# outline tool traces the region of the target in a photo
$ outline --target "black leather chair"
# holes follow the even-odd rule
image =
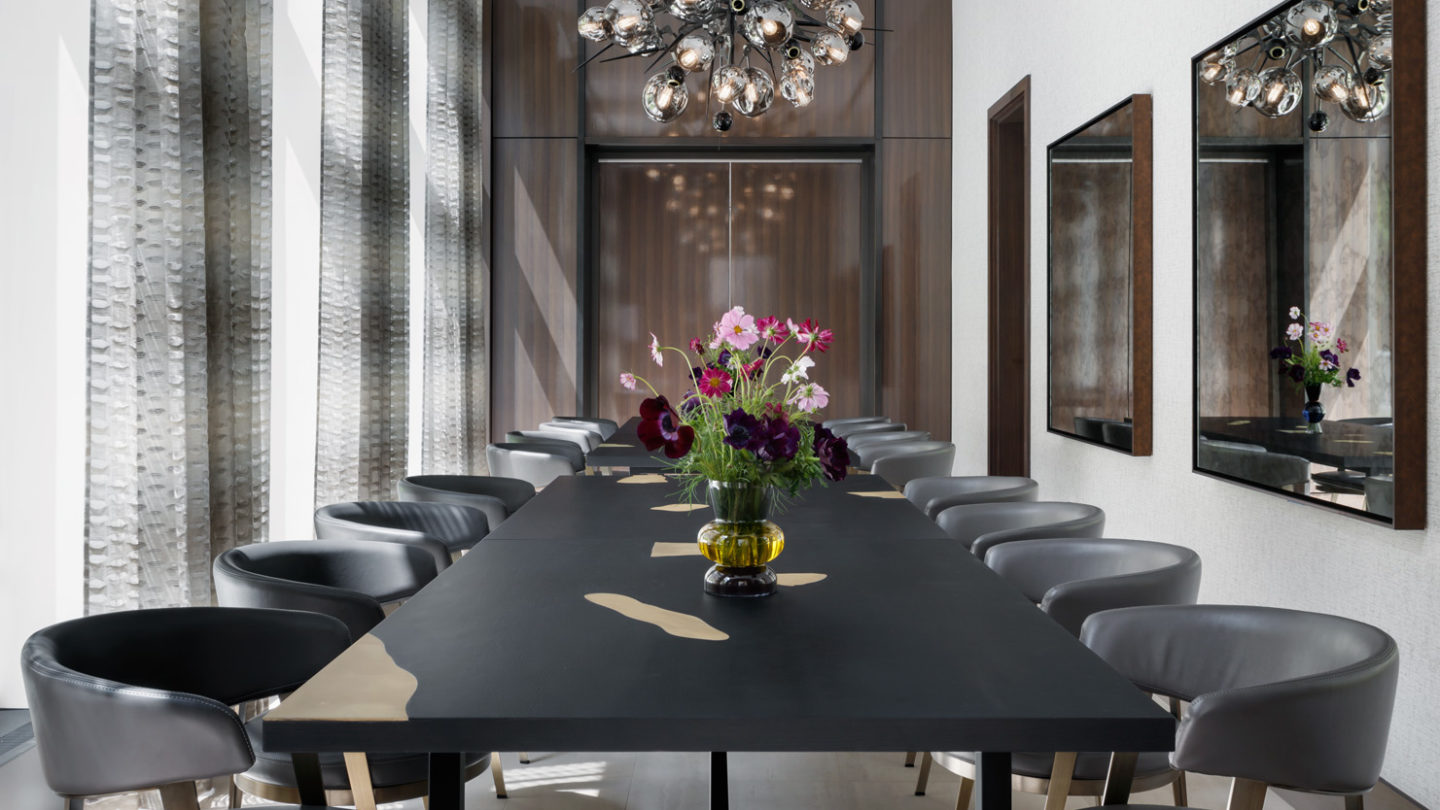
[[[593,450],[601,443],[597,434],[577,426],[572,428],[541,427],[531,430],[519,430],[507,432],[506,441],[522,441],[526,439],[543,439],[559,442],[568,442],[575,445],[583,455]]]
[[[385,618],[384,604],[410,597],[437,575],[433,558],[425,549],[401,543],[355,543],[318,540],[272,542],[239,547],[220,554],[213,567],[217,596],[222,606],[281,609],[324,614],[345,622],[352,639],[360,639]],[[363,787],[357,791],[343,755],[320,756],[321,772],[329,802],[367,807],[428,795],[428,757],[423,754],[370,753],[364,756],[369,771]],[[259,756],[255,767],[234,779],[242,791],[269,801],[296,802],[300,796],[292,771],[285,768],[286,756],[266,754],[263,743],[264,729],[263,717],[245,723]],[[497,796],[507,795],[498,759],[472,753],[466,763],[467,779],[492,766]]]
[[[949,442],[926,441],[913,443],[903,442],[880,446],[876,452],[867,453],[871,473],[900,490],[913,479],[953,473],[955,446]]]
[[[1102,434],[1104,444],[1127,451],[1133,450],[1133,424],[1128,422],[1108,422],[1102,425]]]
[[[1392,637],[1373,626],[1334,616],[1267,607],[1206,605],[1127,608],[1096,613],[1085,623],[1080,638],[1105,661],[1147,691],[1190,702],[1180,724],[1170,763],[1175,769],[1233,778],[1229,810],[1260,810],[1269,786],[1346,797],[1346,810],[1363,810],[1363,795],[1377,783],[1384,758],[1398,679],[1399,651]]]
[[[292,691],[350,645],[350,635],[341,621],[314,613],[226,608],[173,608],[103,614],[56,624],[31,635],[21,652],[23,677],[46,782],[76,810],[85,796],[158,788],[165,810],[194,810],[197,806],[195,780],[234,776],[255,766],[258,760],[245,726],[231,706]],[[294,774],[288,755],[275,766]]]
[[[586,451],[573,441],[562,439],[533,436],[534,431],[511,431],[506,434],[504,442],[493,445],[498,447],[521,446],[527,451],[538,451],[560,456],[565,459],[570,468],[570,474],[578,473],[586,469]],[[495,475],[501,475],[492,466],[491,473]]]
[[[437,571],[447,568],[454,556],[472,547],[488,533],[488,523],[483,513],[473,508],[446,503],[387,501],[366,501],[335,504],[322,507],[315,512],[316,537],[325,540],[393,542],[417,546],[429,552],[435,561]]]
[[[487,448],[487,460],[491,472],[496,475],[520,479],[528,482],[538,489],[547,485],[559,477],[573,475],[584,469],[584,459],[581,453],[578,463],[560,447],[547,447],[534,442],[490,444]],[[571,450],[578,453],[578,448],[571,446]]]
[[[971,504],[946,508],[935,520],[950,536],[960,541],[982,560],[990,548],[1003,543],[1021,540],[1078,537],[1100,537],[1104,532],[1105,516],[1103,510],[1088,504],[1065,502],[1032,501],[1026,502]]]
[[[529,482],[496,476],[450,475],[422,475],[406,477],[397,483],[399,500],[450,503],[480,509],[486,516],[489,527],[492,531],[534,496],[536,490]]]
[[[914,479],[905,486],[903,494],[933,520],[942,511],[950,507],[968,504],[1025,501],[1035,501],[1038,496],[1038,484],[1032,479],[1024,477],[996,476],[934,476]]]
[[[848,438],[861,433],[895,431],[904,431],[908,429],[906,424],[887,421],[881,422],[858,422],[838,424],[829,429],[837,436]]]
[[[864,470],[868,469],[874,459],[884,452],[885,448],[893,444],[904,444],[918,442],[927,442],[931,440],[931,434],[927,431],[908,430],[904,431],[880,431],[864,432],[853,435],[846,440],[852,466]]]
[[[1078,636],[1085,620],[1095,612],[1131,606],[1194,604],[1201,580],[1201,561],[1197,554],[1189,548],[1147,541],[1101,538],[1019,540],[994,547],[984,562],[1066,629]],[[1017,753],[1012,760],[1012,787],[1019,792],[1049,793],[1054,753]],[[1065,796],[1102,796],[1110,760],[1108,752],[1079,753]],[[1184,774],[1171,769],[1164,753],[1146,753],[1137,764],[1136,788],[1149,791],[1172,783],[1176,804],[1187,801]],[[915,793],[924,794],[931,761],[962,777],[961,800],[967,804],[973,788],[974,770],[973,754],[966,752],[928,752],[922,760]],[[1178,712],[1178,702],[1171,707]]]
[[[551,421],[562,423],[575,423],[596,429],[604,440],[610,439],[618,430],[619,426],[617,422],[609,419],[572,416],[556,416]]]
[[[1078,416],[1073,420],[1074,433],[1082,437],[1098,443],[1105,443],[1104,428],[1107,424],[1124,424],[1124,420],[1111,418]]]

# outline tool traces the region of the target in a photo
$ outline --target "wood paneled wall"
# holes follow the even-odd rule
[[[694,276],[682,284],[705,285],[710,271],[693,260],[675,266],[664,259],[681,248],[661,237],[642,246],[586,229],[591,205],[626,208],[628,215],[662,222],[667,215],[633,177],[615,177],[607,189],[597,178],[597,159],[618,149],[666,164],[678,150],[757,149],[799,155],[837,147],[869,155],[874,167],[868,196],[796,200],[788,209],[786,230],[764,219],[737,219],[737,245],[750,238],[771,265],[828,274],[829,282],[790,283],[789,276],[757,273],[758,263],[736,273],[756,281],[752,309],[768,306],[829,317],[850,345],[825,361],[833,369],[846,368],[852,379],[832,382],[831,416],[873,408],[944,438],[950,435],[950,239],[951,3],[946,0],[859,0],[870,26],[892,30],[866,33],[869,43],[841,66],[818,67],[816,101],[799,111],[778,97],[771,111],[757,120],[737,116],[734,128],[723,136],[711,130],[707,88],[692,79],[690,108],[678,123],[662,126],[647,120],[639,106],[646,63],[639,59],[574,67],[596,47],[579,41],[573,26],[585,3],[574,0],[485,0],[491,58],[493,235],[493,432],[531,426],[559,412],[608,412],[626,402],[611,373],[644,360],[650,325],[660,331],[665,306],[707,320],[718,310],[700,289],[664,292],[664,307],[651,299],[667,288],[659,276]],[[646,326],[635,345],[585,345],[624,317]],[[710,237],[688,217],[677,232],[702,241]],[[677,323],[662,337],[675,342],[689,337],[690,325]],[[838,236],[823,226],[852,218],[861,225]],[[624,311],[598,307],[607,294],[629,301]],[[872,379],[862,378],[860,356],[874,351]],[[601,266],[613,259],[626,275],[607,278]]]

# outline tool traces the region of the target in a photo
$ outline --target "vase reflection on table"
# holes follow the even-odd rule
[[[628,372],[620,376],[621,386],[634,391],[642,384],[655,395],[642,401],[637,434],[650,452],[663,449],[691,504],[704,497],[715,514],[696,536],[701,553],[714,564],[704,577],[705,592],[719,596],[754,597],[775,594],[777,578],[768,566],[784,550],[784,533],[770,518],[782,502],[820,480],[843,480],[850,458],[845,440],[820,425],[814,415],[828,404],[829,394],[808,376],[816,355],[826,352],[835,337],[808,319],[801,323],[772,317],[756,319],[737,306],[717,321],[708,339],[693,338],[687,351],[662,345],[652,333],[649,351],[657,367],[676,355],[690,368],[690,384],[677,410],[644,379]]]

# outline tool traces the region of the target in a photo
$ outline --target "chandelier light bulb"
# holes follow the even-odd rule
[[[834,0],[798,0],[800,6],[808,10],[817,11],[823,11],[828,9]]]
[[[1234,68],[1233,62],[1219,58],[1218,54],[1211,54],[1202,60],[1199,73],[1201,80],[1210,85],[1220,85],[1226,82]]]
[[[1259,74],[1260,91],[1251,103],[1256,111],[1270,118],[1279,118],[1290,113],[1299,105],[1303,91],[1303,84],[1298,74],[1284,67],[1272,67]]]
[[[744,69],[731,65],[727,65],[716,71],[711,79],[712,92],[717,100],[722,104],[727,104],[736,100],[745,89],[747,81]]]
[[[794,35],[794,17],[788,5],[772,0],[760,0],[751,4],[741,20],[742,31],[748,41],[757,48],[769,48],[781,46]]]
[[[1393,36],[1389,33],[1381,33],[1372,40],[1366,51],[1366,56],[1370,67],[1386,72],[1390,71],[1393,67]]]
[[[801,108],[808,106],[814,99],[814,86],[813,75],[800,71],[786,74],[780,85],[780,92],[782,97],[791,102],[794,107]]]
[[[860,33],[864,24],[864,16],[855,0],[834,0],[827,10],[826,17],[826,23],[833,31],[847,37]]]
[[[826,30],[815,35],[811,44],[812,55],[819,64],[828,66],[842,64],[848,59],[850,49],[844,38],[832,31]]]
[[[717,4],[716,0],[670,0],[668,7],[671,14],[687,22],[702,22],[711,16]]]
[[[1314,81],[1317,95],[1321,100],[1336,104],[1344,102],[1350,94],[1350,74],[1342,67],[1335,65],[1328,65],[1316,72]]]
[[[1260,93],[1261,85],[1258,75],[1252,70],[1248,68],[1239,68],[1233,72],[1226,85],[1226,100],[1232,105],[1238,107],[1249,106]]]
[[[643,33],[645,28],[649,28],[653,18],[648,4],[639,0],[612,0],[605,8],[605,17],[616,37],[627,39]]]
[[[715,54],[713,42],[709,37],[698,34],[690,34],[681,39],[675,53],[675,61],[680,67],[689,72],[694,72],[708,70],[712,64]]]
[[[647,116],[658,123],[669,123],[682,115],[688,105],[688,91],[683,81],[677,83],[668,71],[653,75],[645,84],[642,95],[642,106]]]
[[[1307,49],[1318,48],[1330,42],[1339,31],[1339,21],[1331,4],[1326,0],[1306,0],[1288,10],[1286,17],[1286,37],[1293,43]]]
[[[767,111],[773,103],[774,93],[774,81],[767,72],[757,68],[751,67],[745,69],[746,86],[733,102],[735,109],[747,117],[756,117]]]
[[[1346,116],[1359,123],[1373,123],[1383,117],[1388,112],[1389,96],[1387,83],[1368,84],[1363,81],[1352,80],[1350,93],[1347,99],[1340,104],[1341,110]]]
[[[590,41],[601,42],[609,38],[612,32],[610,23],[606,17],[606,8],[597,6],[588,8],[581,14],[578,20],[577,27],[581,36]]]

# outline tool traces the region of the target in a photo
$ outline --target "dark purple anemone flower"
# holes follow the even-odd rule
[[[1323,350],[1318,354],[1322,360],[1328,362],[1333,367],[1338,367],[1338,356],[1329,350]]]
[[[724,416],[725,436],[724,442],[729,445],[738,449],[754,451],[758,450],[768,437],[762,428],[761,420],[738,408]]]
[[[1304,367],[1298,364],[1290,367],[1289,373],[1293,381],[1297,383],[1303,383],[1306,375]]]
[[[679,407],[679,411],[687,416],[698,407],[700,406],[701,402],[700,398],[692,391],[687,391]]]
[[[1291,349],[1282,346],[1282,347],[1273,348],[1270,353],[1271,359],[1288,359],[1292,357],[1293,353]]]
[[[1359,370],[1355,368],[1348,369],[1346,376],[1346,381],[1347,387],[1354,387],[1355,382],[1361,380],[1361,375]]]
[[[641,421],[637,428],[637,434],[648,450],[653,451],[663,448],[667,457],[673,459],[684,457],[690,450],[695,437],[694,428],[680,423],[679,417],[664,396],[642,400],[640,408]]]
[[[763,428],[764,440],[755,454],[763,461],[789,461],[797,453],[801,434],[798,428],[790,424],[783,414],[778,417],[767,418]]]
[[[850,460],[847,439],[835,436],[829,429],[822,426],[815,427],[814,450],[818,459],[821,463],[825,477],[831,481],[840,481],[845,479]]]

